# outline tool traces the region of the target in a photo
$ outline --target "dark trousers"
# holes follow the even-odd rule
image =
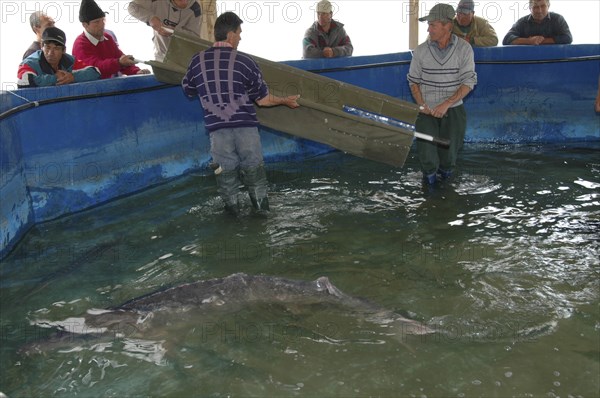
[[[451,171],[455,168],[459,151],[462,147],[466,130],[466,112],[463,104],[449,109],[446,115],[442,118],[436,118],[430,115],[419,114],[415,124],[416,130],[419,132],[441,138],[450,140],[450,147],[446,148],[420,139],[417,140],[417,151],[422,170],[425,175],[435,174],[439,168],[445,171]]]

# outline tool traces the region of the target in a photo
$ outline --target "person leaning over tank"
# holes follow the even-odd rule
[[[41,11],[35,11],[29,16],[30,24],[32,31],[36,34],[36,39],[25,52],[22,58],[23,60],[29,56],[37,51],[42,49],[42,35],[44,31],[47,27],[51,27],[55,26],[55,21],[50,17]]]
[[[494,29],[485,18],[476,16],[474,10],[474,2],[471,0],[461,0],[458,4],[456,11],[456,17],[454,18],[453,33],[460,38],[465,40],[474,47],[485,47],[496,46],[498,43],[498,38]]]
[[[216,19],[214,30],[216,41],[212,47],[193,56],[182,82],[184,93],[190,97],[198,96],[204,112],[204,122],[210,137],[212,160],[220,166],[215,171],[218,191],[224,202],[226,212],[239,217],[238,193],[242,182],[247,187],[254,209],[261,215],[266,215],[270,211],[267,193],[267,182],[258,127],[258,121],[254,104],[264,107],[283,105],[293,108],[299,107],[297,101],[299,95],[279,97],[269,93],[269,89],[257,64],[251,57],[237,50],[241,37],[241,25],[243,21],[234,12],[225,12]]]
[[[333,13],[331,3],[327,0],[321,0],[317,5],[317,20],[313,24],[306,32],[303,41],[303,58],[327,58],[347,56],[351,56],[353,52],[353,46],[349,37],[346,32],[342,23],[332,19]]]
[[[451,177],[457,162],[458,154],[462,147],[466,129],[467,118],[462,99],[471,91],[477,82],[473,49],[469,44],[452,33],[455,12],[452,6],[440,3],[435,5],[427,16],[418,19],[427,22],[429,35],[426,41],[418,46],[414,51],[407,77],[413,98],[420,107],[421,111],[418,116],[415,125],[416,130],[434,137],[447,139],[451,142],[449,148],[439,147],[434,143],[417,139],[417,152],[423,174],[423,180],[426,186],[433,186],[437,180],[437,173],[443,180]]]
[[[85,31],[77,37],[73,46],[73,55],[89,65],[95,66],[100,70],[102,79],[126,75],[148,74],[151,72],[146,69],[141,69],[135,65],[136,61],[132,55],[125,55],[120,49],[115,37],[112,33],[105,30],[105,13],[94,0],[82,0],[79,13],[79,19]]]
[[[66,53],[66,37],[63,31],[56,27],[47,27],[42,34],[42,49],[35,52],[22,61],[18,69],[18,84],[19,88],[50,86],[89,81],[100,79],[100,73],[98,69],[92,66],[88,66],[70,55]]]
[[[549,12],[550,0],[529,0],[530,15],[520,18],[512,27],[503,39],[503,45],[533,45],[556,44],[570,44],[573,40],[569,27],[564,17],[557,13]]]
[[[182,31],[200,38],[202,19],[202,12],[200,4],[197,0],[164,0],[160,1],[150,0],[135,0],[129,3],[128,10],[133,17],[149,25],[154,31],[153,38],[155,59],[159,61],[163,61],[171,40],[172,30]]]

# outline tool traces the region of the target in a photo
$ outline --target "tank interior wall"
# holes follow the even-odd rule
[[[84,210],[165,182],[192,171],[209,174],[210,148],[209,137],[204,127],[203,113],[197,99],[187,99],[179,86],[165,86],[155,80],[153,76],[139,76],[63,86],[0,92],[1,149],[0,153],[1,181],[1,235],[0,258],[6,255],[32,225]],[[263,152],[267,161],[289,160],[329,152],[332,148],[262,128]],[[40,106],[26,107],[37,100]],[[11,112],[21,106],[27,108]]]

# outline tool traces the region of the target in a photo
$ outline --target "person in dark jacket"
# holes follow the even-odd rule
[[[529,0],[530,15],[520,18],[512,27],[503,39],[503,45],[534,45],[557,44],[570,44],[573,40],[569,27],[564,17],[557,13],[549,12],[550,0]]]
[[[327,58],[347,56],[351,56],[353,52],[353,46],[349,37],[346,32],[342,23],[332,19],[333,11],[331,3],[327,0],[321,0],[317,5],[317,20],[313,24],[306,32],[303,41],[303,58]]]

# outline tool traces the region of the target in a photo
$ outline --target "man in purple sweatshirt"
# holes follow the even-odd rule
[[[258,128],[259,123],[254,104],[267,107],[284,104],[290,108],[297,108],[299,95],[280,97],[270,94],[259,67],[251,57],[236,50],[241,39],[241,20],[234,12],[225,12],[218,17],[215,23],[215,37],[216,41],[212,47],[195,55],[192,59],[182,82],[184,93],[190,97],[198,96],[204,111],[205,126],[210,136],[212,158],[214,163],[219,165],[215,172],[219,193],[225,204],[225,210],[235,216],[239,216],[238,194],[241,182],[247,187],[253,207],[261,216],[269,213],[266,173],[264,167],[262,150]]]

